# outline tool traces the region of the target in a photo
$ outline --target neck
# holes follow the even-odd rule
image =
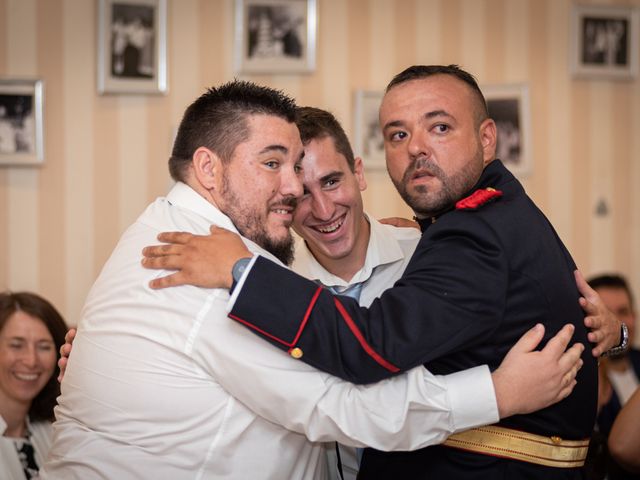
[[[625,372],[631,366],[627,355],[623,355],[619,357],[610,357],[608,360],[608,368],[617,372]]]
[[[0,391],[0,415],[6,424],[6,429],[4,432],[4,436],[8,437],[21,438],[27,434],[26,420],[30,406],[30,404],[25,404],[6,397]]]
[[[353,277],[364,265],[370,237],[370,224],[363,214],[361,222],[360,229],[352,250],[345,257],[339,258],[332,258],[320,255],[312,250],[312,254],[325,270],[348,283]]]

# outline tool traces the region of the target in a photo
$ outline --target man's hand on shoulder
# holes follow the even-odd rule
[[[209,235],[204,236],[183,232],[166,232],[158,235],[158,240],[167,244],[145,247],[142,252],[143,256],[142,265],[146,268],[153,269],[176,270],[176,272],[153,280],[149,284],[151,288],[157,289],[187,284],[207,288],[231,288],[232,282],[232,268],[236,261],[242,258],[253,256],[244,244],[239,235],[222,228],[211,226]]]
[[[58,378],[58,382],[61,383],[64,377],[70,354],[72,349],[72,345],[76,335],[77,330],[73,328],[68,330],[65,336],[65,343],[60,348],[60,357],[58,361],[58,365],[60,372]]]
[[[565,325],[548,343],[540,352],[535,350],[544,335],[544,325],[538,324],[522,336],[505,357],[501,365],[492,374],[500,418],[504,418],[516,414],[526,414],[542,409],[567,397],[576,385],[575,377],[583,362],[580,357],[584,349],[583,344],[577,343],[567,349],[568,344],[574,332],[574,328],[572,324]]]

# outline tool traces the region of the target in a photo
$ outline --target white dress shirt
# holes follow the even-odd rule
[[[399,228],[382,224],[367,214],[370,226],[370,234],[364,266],[347,282],[324,269],[312,254],[303,239],[297,239],[294,261],[291,268],[301,275],[329,287],[338,294],[357,284],[362,284],[362,289],[358,298],[360,305],[367,307],[387,289],[391,287],[402,275],[421,237],[420,231],[415,228]],[[355,448],[340,445],[340,454],[344,480],[355,480],[358,470]],[[482,401],[475,397],[477,382],[485,382],[485,389],[492,389],[492,378],[484,372],[479,378],[469,379],[468,390],[457,392],[467,397],[469,402]],[[332,478],[339,478],[335,471],[334,444],[327,446],[327,451]],[[460,372],[461,377],[479,374],[474,370]],[[487,399],[487,408],[493,408],[495,399]]]
[[[3,480],[25,480],[26,478],[14,440],[12,438],[4,436],[7,425],[3,418],[0,415],[0,478]],[[51,444],[52,429],[49,421],[30,422],[27,418],[27,430],[30,432],[29,439],[34,450],[34,457],[37,465],[42,468]]]
[[[186,286],[151,291],[147,282],[170,272],[144,269],[140,264],[142,247],[157,243],[156,236],[161,231],[186,231],[207,235],[211,223],[236,231],[229,219],[187,185],[178,183],[165,198],[158,198],[123,235],[88,296],[64,380],[54,427],[54,443],[40,477],[47,479],[250,479],[325,479],[327,470],[322,442],[334,440],[357,446],[370,445],[379,449],[411,449],[442,441],[450,432],[498,420],[493,389],[478,381],[474,405],[464,398],[468,381],[455,374],[446,377],[432,376],[422,367],[372,386],[356,386],[315,370],[259,339],[241,325],[227,318],[228,291]],[[273,258],[252,242],[245,240],[251,251]]]

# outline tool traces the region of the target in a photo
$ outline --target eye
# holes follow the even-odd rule
[[[433,127],[436,133],[445,133],[449,131],[450,127],[446,124],[438,124]]]
[[[406,138],[407,137],[407,133],[403,131],[395,131],[397,132],[392,132],[389,137],[390,141],[400,141]]]
[[[24,342],[18,340],[14,340],[9,342],[9,348],[14,349],[20,349],[23,347],[24,343]]]
[[[301,174],[303,172],[303,168],[301,164],[300,165],[299,163],[294,166],[294,170],[296,174]]]
[[[267,160],[269,161],[265,161],[264,164],[267,168],[272,169],[277,169],[279,166],[279,162],[275,160]]]
[[[332,187],[338,184],[339,183],[338,179],[332,178],[333,179],[329,179],[324,183],[324,187]]]
[[[53,344],[49,342],[42,342],[37,345],[38,350],[44,352],[48,352],[53,350],[54,348]]]

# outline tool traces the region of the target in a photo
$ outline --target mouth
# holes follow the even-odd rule
[[[343,216],[332,222],[320,225],[316,225],[311,227],[316,231],[322,234],[330,234],[335,232],[343,225],[345,220],[345,216]]]
[[[39,373],[24,373],[14,372],[14,376],[18,379],[22,381],[32,382],[38,379],[40,375]]]

